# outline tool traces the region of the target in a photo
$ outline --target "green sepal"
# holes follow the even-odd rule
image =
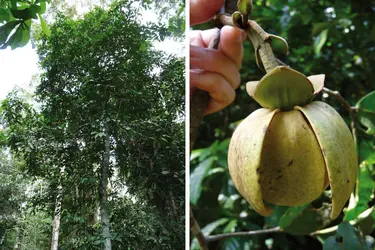
[[[282,110],[290,110],[297,105],[302,106],[310,101],[314,94],[314,87],[311,81],[304,75],[290,68],[283,66],[279,66],[268,73],[258,82],[249,82],[246,87],[249,95],[257,101],[261,106],[272,110],[278,108]]]
[[[237,11],[233,13],[232,16],[232,21],[236,27],[241,28],[243,26],[242,19],[242,14],[239,12]]]
[[[271,40],[271,46],[274,52],[281,53],[279,54],[287,55],[289,50],[288,44],[287,43],[285,39],[279,36],[274,35],[270,34],[269,35],[269,36]]]

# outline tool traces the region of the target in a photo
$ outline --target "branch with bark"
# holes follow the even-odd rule
[[[342,105],[347,111],[348,112],[351,119],[351,125],[350,123],[352,133],[354,138],[356,138],[356,134],[357,120],[355,115],[356,109],[350,105],[350,104],[347,100],[343,98],[339,91],[335,91],[324,87],[323,90],[323,92],[327,94],[336,98],[338,102],[340,102]]]

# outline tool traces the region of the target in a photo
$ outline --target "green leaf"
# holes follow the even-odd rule
[[[366,214],[364,213],[360,216],[364,218],[358,218],[358,227],[364,235],[370,235],[373,231],[375,228],[375,221],[374,217],[375,215],[375,211],[373,208],[370,214],[366,216]]]
[[[228,139],[226,139],[219,143],[218,147],[217,145],[217,150],[219,150],[227,152],[227,151],[230,141],[229,137]]]
[[[43,17],[38,13],[38,16],[41,22],[42,31],[43,31],[45,35],[49,37],[51,34],[51,32]]]
[[[251,240],[247,239],[244,237],[232,237],[225,240],[223,244],[223,250],[239,250],[237,249],[246,250],[255,249],[253,245],[252,244]]]
[[[29,42],[30,38],[30,29],[25,25],[20,25],[17,30],[17,33],[19,29],[21,34],[20,37],[20,38],[17,42],[16,47],[22,47],[26,45]],[[12,48],[13,50],[13,47]]]
[[[45,13],[46,9],[46,3],[44,2],[40,2],[40,6],[39,4],[40,8],[40,11],[37,13],[40,15]]]
[[[209,148],[205,148],[202,152],[202,153],[199,158],[199,161],[202,161],[212,155],[213,155],[212,151],[212,147],[213,148],[217,147],[218,143],[218,141],[215,141]]]
[[[7,138],[3,130],[0,129],[0,147],[3,147],[7,145]]]
[[[37,19],[37,13],[41,11],[41,7],[37,5],[33,4],[28,8],[22,10],[14,9],[15,8],[10,9],[11,12],[14,17],[17,18],[21,19],[26,20],[33,18],[33,19]]]
[[[360,123],[367,128],[366,134],[375,135],[375,91],[373,91],[368,94],[359,100],[356,105],[357,111],[357,116]]]
[[[215,157],[209,157],[199,164],[190,175],[190,203],[194,205],[196,205],[201,193],[202,189],[202,182],[207,175],[215,160]]]
[[[305,205],[293,207],[289,208],[280,219],[279,226],[283,229],[289,226],[296,218],[296,217],[300,216],[305,209],[306,209],[309,204],[305,204]]]
[[[232,195],[228,197],[225,201],[223,205],[223,209],[227,211],[233,211],[234,209],[234,207],[236,203],[238,204],[242,199],[243,198],[239,195],[235,194],[236,195]]]
[[[365,238],[360,234],[359,230],[354,227],[347,222],[343,222],[339,225],[336,236],[332,236],[328,237],[324,244],[323,249],[324,250],[350,250],[354,249],[359,250],[369,250],[371,249],[367,246]]]
[[[225,240],[223,246],[223,250],[224,250],[244,249],[245,248],[241,247],[241,245],[238,239],[231,237],[233,238],[229,238]]]
[[[344,244],[341,242],[341,238],[337,238],[337,240],[335,236],[329,236],[324,243],[323,250],[348,250],[350,249],[345,248]]]
[[[15,9],[17,9],[17,2],[19,1],[15,0],[10,0],[11,4],[11,7]]]
[[[305,209],[297,216],[293,219],[289,225],[283,228],[285,232],[295,235],[306,235],[315,231],[321,229],[326,226],[332,221],[330,217],[330,204],[323,204],[322,208],[317,209],[311,206],[310,206]]]
[[[209,171],[207,175],[208,176],[214,175],[218,173],[225,173],[225,169],[221,167],[216,167],[218,168],[214,168]]]
[[[197,158],[200,157],[200,156],[204,150],[207,150],[204,148],[200,149],[197,149],[192,151],[190,155],[190,161],[192,161]]]
[[[8,43],[7,44],[3,44],[6,42],[8,38],[9,35],[15,27],[21,23],[21,21],[17,20],[13,21],[11,21],[1,26],[0,29],[0,47],[3,49],[7,47],[10,44]],[[1,45],[5,45],[2,48],[1,46]],[[12,38],[8,39],[10,40]],[[9,42],[11,42],[12,41],[8,41]]]
[[[373,155],[374,154],[374,150],[375,146],[373,141],[371,140],[366,140],[362,139],[360,140],[359,141],[359,146],[358,144],[359,152],[359,162],[363,162],[365,160],[369,160],[369,157]]]
[[[223,230],[223,233],[228,233],[235,232],[235,228],[237,227],[237,221],[238,223],[237,219],[234,219],[230,221]]]
[[[312,32],[312,36],[316,36],[321,32],[324,30],[329,28],[331,24],[332,23],[326,22],[317,22],[319,23],[314,23],[313,26]]]
[[[368,202],[370,201],[375,189],[375,183],[371,176],[371,172],[369,168],[375,163],[375,153],[359,165],[357,179],[356,195],[351,197],[348,210],[345,211],[345,215],[344,220],[349,221],[355,219],[363,212],[368,208]]]
[[[281,218],[285,213],[288,208],[289,207],[281,206],[274,206],[276,207],[272,208],[273,212],[270,216],[266,217],[265,218],[265,223],[269,228],[278,226]]]
[[[328,33],[328,29],[324,29],[324,30],[320,32],[320,33],[316,38],[314,42],[314,51],[316,55],[319,55],[322,48],[327,40]]]
[[[5,9],[2,9],[1,7],[0,12],[0,22],[6,21],[7,22],[11,20],[11,15],[9,11]]]

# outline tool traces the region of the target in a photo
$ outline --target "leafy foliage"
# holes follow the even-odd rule
[[[39,18],[43,32],[47,35],[51,35],[49,29],[45,21],[41,15],[46,11],[46,7],[47,3],[50,3],[50,0],[26,1],[9,0],[5,0],[0,2],[0,24],[3,24],[0,27],[0,49],[4,49],[9,46],[13,49],[25,46],[29,42],[30,38],[30,34],[32,19],[37,19]]]

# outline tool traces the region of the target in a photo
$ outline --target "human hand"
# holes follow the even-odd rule
[[[221,30],[220,35],[220,41],[218,50],[207,48],[211,40],[215,35],[217,29],[201,31],[190,31],[190,80],[191,94],[197,88],[207,91],[211,97],[206,110],[205,114],[214,113],[224,108],[234,101],[235,97],[235,89],[240,85],[240,76],[239,71],[242,65],[243,49],[243,42],[246,37],[246,33],[238,28],[228,26],[224,26]],[[190,0],[190,25],[201,23],[213,17],[223,4],[223,0]]]

